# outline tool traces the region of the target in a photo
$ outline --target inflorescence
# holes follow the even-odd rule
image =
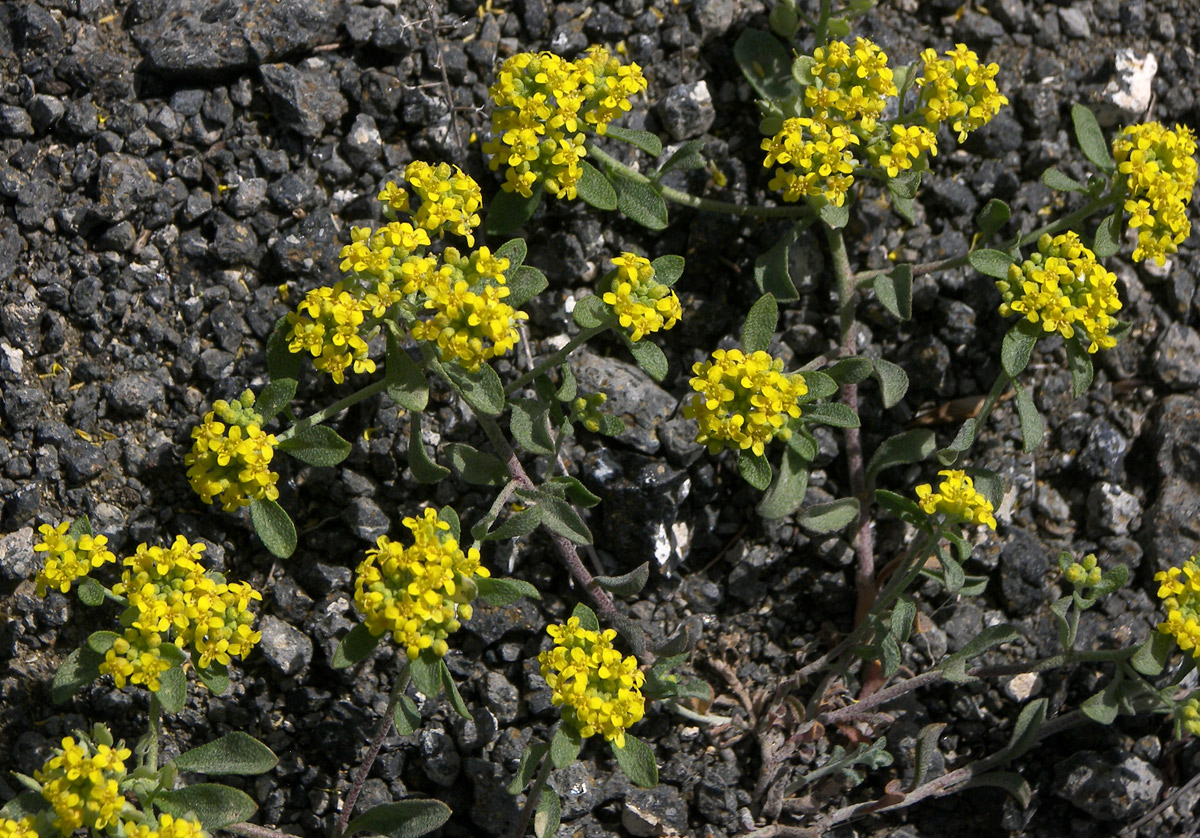
[[[253,410],[255,399],[253,392],[247,389],[240,398],[231,403],[220,400],[214,402],[212,410],[204,418],[203,423],[192,430],[193,449],[184,459],[190,484],[205,503],[211,504],[215,498],[220,500],[225,511],[233,511],[258,499],[276,500],[280,494],[276,485],[278,474],[270,470],[276,444],[275,436],[262,431],[263,417]]]
[[[995,283],[1002,296],[1000,311],[1004,316],[1017,312],[1033,323],[1041,322],[1044,332],[1058,332],[1065,338],[1073,338],[1078,327],[1083,333],[1089,353],[1115,346],[1117,340],[1108,333],[1119,324],[1113,314],[1122,308],[1116,289],[1116,276],[1097,262],[1094,253],[1083,245],[1076,233],[1069,231],[1054,237],[1045,233],[1038,242],[1038,251],[1020,265],[1010,265],[1008,279]]]
[[[973,480],[962,470],[943,470],[938,473],[943,479],[935,493],[930,483],[919,485],[915,490],[920,507],[928,515],[943,514],[950,521],[987,526],[994,530],[996,526],[992,503],[974,487]]]
[[[383,536],[379,537],[376,548],[369,550],[357,569],[355,585],[355,600],[368,630],[376,637],[389,632],[411,661],[427,648],[440,658],[448,652],[447,636],[460,628],[460,621],[471,617],[476,590],[474,579],[490,577],[489,571],[481,565],[478,549],[462,550],[448,523],[433,508],[426,508],[421,518],[406,517],[402,524],[413,533],[414,544],[407,548]]]
[[[625,747],[625,730],[644,716],[644,698],[640,690],[646,680],[634,655],[624,656],[611,645],[617,633],[610,629],[600,632],[583,628],[578,617],[572,617],[564,624],[548,626],[547,632],[554,641],[554,648],[539,654],[542,676],[551,688],[553,705],[561,706],[562,718],[585,739],[599,733],[619,748]]]
[[[51,587],[65,594],[69,591],[73,582],[87,575],[92,568],[115,561],[115,555],[106,548],[108,539],[102,535],[94,536],[89,533],[75,533],[68,521],[55,526],[44,524],[38,528],[44,539],[34,546],[34,551],[47,553],[43,564],[36,577],[36,592],[39,597],[44,596]]]
[[[1200,658],[1200,592],[1200,568],[1194,556],[1179,567],[1173,567],[1155,574],[1154,580],[1161,584],[1156,595],[1162,600],[1167,612],[1167,619],[1158,625],[1158,631],[1163,634],[1173,636],[1181,650],[1190,651],[1195,658]]]
[[[1178,125],[1170,131],[1157,121],[1125,127],[1113,141],[1113,155],[1117,163],[1117,174],[1113,177],[1126,196],[1123,206],[1131,215],[1129,226],[1136,231],[1138,243],[1133,253],[1134,262],[1151,258],[1160,266],[1164,264],[1167,256],[1176,252],[1178,245],[1190,235],[1191,225],[1186,213],[1197,179],[1195,135],[1189,127]]]
[[[677,295],[666,285],[655,279],[655,270],[648,259],[629,252],[625,252],[611,261],[616,268],[611,290],[602,295],[603,302],[614,310],[622,327],[629,330],[631,341],[638,341],[647,334],[671,329],[681,317],[682,309]]]

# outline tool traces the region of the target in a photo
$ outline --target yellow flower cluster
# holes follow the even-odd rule
[[[415,659],[427,648],[440,658],[448,652],[447,636],[460,628],[460,620],[470,619],[475,591],[473,577],[487,577],[491,574],[480,563],[479,551],[474,548],[464,552],[450,532],[450,524],[440,519],[435,509],[426,508],[422,518],[405,517],[402,524],[413,533],[414,544],[408,549],[382,535],[377,541],[377,548],[368,551],[356,572],[355,601],[364,618],[363,623],[374,636],[388,633],[404,648],[409,659]]]
[[[1081,562],[1074,562],[1068,566],[1064,574],[1068,582],[1077,587],[1086,587],[1098,585],[1102,578],[1102,570],[1098,567],[1096,554],[1088,553]]]
[[[1177,714],[1182,723],[1182,727],[1188,732],[1194,735],[1200,736],[1200,699],[1190,697],[1178,705]]]
[[[853,47],[841,41],[833,41],[814,50],[811,71],[815,82],[805,88],[805,104],[814,121],[830,126],[856,123],[866,135],[874,131],[878,118],[884,111],[888,98],[898,94],[886,54],[871,41],[858,37]]]
[[[1197,179],[1195,135],[1189,127],[1177,124],[1172,132],[1156,121],[1125,127],[1113,141],[1113,155],[1118,165],[1118,173],[1125,176],[1125,189],[1128,196],[1123,208],[1131,214],[1130,227],[1137,231],[1138,244],[1132,256],[1136,262],[1152,257],[1159,266],[1164,265],[1167,256],[1176,252],[1178,244],[1189,236],[1191,225],[1186,213]]]
[[[446,248],[442,270],[432,274],[430,283],[422,289],[425,296],[424,308],[435,313],[430,319],[415,323],[411,328],[413,338],[436,344],[443,361],[456,361],[467,371],[477,371],[482,363],[510,351],[519,339],[516,323],[529,317],[525,312],[515,310],[503,300],[510,294],[503,272],[510,266],[507,259],[494,257],[487,248],[481,248],[465,258],[453,248]]]
[[[337,384],[343,383],[346,371],[351,368],[355,373],[374,372],[376,368],[375,362],[368,357],[368,345],[360,333],[363,326],[365,301],[355,298],[338,283],[331,287],[319,287],[308,292],[296,311],[286,315],[291,328],[289,335],[289,351],[293,353],[309,352],[317,369],[329,374]]]
[[[570,409],[571,419],[582,424],[588,430],[594,433],[600,430],[603,415],[599,409],[607,400],[607,395],[601,392],[578,397],[571,402]]]
[[[1156,627],[1161,634],[1173,636],[1181,650],[1192,652],[1193,657],[1200,658],[1200,584],[1200,568],[1194,556],[1179,567],[1173,567],[1155,574],[1154,580],[1161,583],[1157,593],[1167,611],[1167,619]]]
[[[999,69],[996,63],[981,65],[976,53],[962,44],[956,44],[954,49],[946,52],[944,58],[939,58],[935,49],[926,49],[921,56],[924,62],[924,74],[915,81],[921,87],[920,111],[929,126],[944,123],[957,133],[959,142],[963,142],[969,133],[987,124],[1008,102],[1007,98],[999,93],[994,79]]]
[[[885,142],[874,144],[867,148],[878,166],[886,171],[889,177],[895,177],[902,171],[909,170],[926,150],[934,157],[937,153],[936,133],[925,126],[910,126],[892,125],[892,142],[890,146]]]
[[[35,825],[35,818],[31,816],[25,816],[20,821],[7,818],[0,818],[0,838],[39,838]]]
[[[924,484],[916,487],[916,493],[922,510],[927,514],[932,515],[940,513],[955,521],[979,525],[984,524],[994,530],[996,523],[991,502],[975,488],[972,479],[961,470],[941,470],[938,475],[945,478],[938,487],[938,491],[934,492],[930,484]]]
[[[649,259],[624,251],[619,257],[612,259],[612,263],[617,269],[611,290],[602,296],[603,302],[613,308],[622,327],[631,330],[631,340],[637,341],[647,334],[672,328],[678,321],[682,313],[681,304],[676,294],[667,286],[655,280],[655,271]]]
[[[422,200],[414,217],[418,226],[432,233],[448,232],[464,238],[471,247],[475,243],[472,231],[480,222],[478,211],[482,205],[481,191],[476,181],[457,167],[444,163],[434,166],[422,161],[414,161],[406,167],[405,180]],[[384,199],[382,192],[379,199],[387,201],[389,206],[395,208],[390,196]]]
[[[91,568],[115,561],[115,555],[106,549],[107,539],[104,535],[94,536],[90,534],[71,535],[71,522],[63,522],[56,526],[44,524],[38,528],[44,539],[33,546],[34,551],[47,553],[44,562],[36,577],[36,594],[44,597],[48,589],[56,589],[63,593],[68,592],[74,581],[87,575]]]
[[[783,362],[760,350],[747,356],[739,350],[718,350],[713,352],[711,361],[695,363],[690,385],[697,393],[683,411],[685,417],[696,419],[699,425],[696,442],[706,444],[711,454],[725,447],[751,451],[760,457],[771,438],[790,439],[791,431],[787,426],[788,419],[801,416],[798,399],[807,394],[808,388],[801,374],[787,376],[782,373]]]
[[[600,632],[582,628],[578,617],[572,617],[564,624],[548,626],[547,632],[554,641],[553,649],[539,653],[541,674],[551,688],[553,705],[560,706],[563,719],[584,738],[600,733],[618,748],[625,747],[625,730],[644,717],[645,701],[641,691],[645,678],[634,655],[624,656],[611,645],[617,633],[610,629]]]
[[[492,140],[482,147],[491,157],[489,165],[493,171],[506,164],[504,191],[531,197],[533,188],[540,183],[555,197],[575,198],[577,183],[583,172],[579,162],[586,154],[584,132],[590,129],[603,135],[609,122],[631,108],[630,98],[647,88],[638,64],[622,65],[601,46],[594,46],[573,62],[547,52],[516,54],[503,63],[489,92],[493,101]]]
[[[204,838],[208,835],[199,822],[173,817],[166,813],[159,815],[159,823],[156,829],[148,824],[125,824],[125,838]]]
[[[856,161],[851,147],[859,144],[859,137],[843,125],[831,125],[804,116],[786,119],[778,133],[760,144],[767,153],[763,166],[767,168],[780,164],[768,186],[783,193],[783,200],[793,202],[803,197],[813,199],[819,204],[826,201],[837,206],[843,206],[848,189],[853,185]]]
[[[253,411],[254,395],[248,390],[232,403],[221,400],[214,402],[212,411],[206,414],[202,423],[192,430],[193,449],[184,459],[190,484],[206,504],[211,504],[215,498],[219,498],[225,511],[233,511],[257,499],[276,500],[279,494],[276,484],[279,475],[269,469],[276,443],[274,435],[261,431],[262,415]]]
[[[128,748],[92,743],[82,738],[78,744],[72,736],[61,739],[62,748],[34,772],[34,777],[42,786],[41,793],[56,813],[51,823],[64,837],[83,827],[101,831],[116,825],[126,799],[119,791],[119,783],[127,774],[124,762],[132,754]]]
[[[1008,279],[995,283],[1002,296],[1000,311],[1004,317],[1016,311],[1032,323],[1041,322],[1044,332],[1058,332],[1065,338],[1073,338],[1076,328],[1081,329],[1087,341],[1089,354],[1115,346],[1117,340],[1108,334],[1118,324],[1113,314],[1122,307],[1116,288],[1116,276],[1096,261],[1094,253],[1083,245],[1076,233],[1069,231],[1052,238],[1048,233],[1038,241],[1039,251],[1020,265],[1010,265]]]
[[[194,652],[193,665],[206,670],[214,661],[227,666],[233,657],[245,657],[261,639],[261,633],[253,630],[254,615],[250,610],[251,601],[261,601],[262,595],[247,583],[227,583],[219,573],[206,571],[201,562],[205,545],[189,543],[182,535],[168,548],[140,544],[135,555],[125,559],[122,580],[113,586],[114,594],[125,596],[130,606],[122,617],[126,635],[115,642],[100,667],[102,674],[111,674],[119,687],[125,683],[144,684],[152,691],[158,690],[158,675],[167,669],[158,646],[170,638],[178,648]]]

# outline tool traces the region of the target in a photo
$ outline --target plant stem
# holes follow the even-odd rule
[[[517,829],[513,832],[513,838],[522,838],[527,830],[549,776],[553,764],[548,750],[543,754],[538,773],[531,787],[522,810]]]
[[[612,169],[619,171],[622,177],[651,185],[666,200],[698,210],[744,217],[771,218],[797,218],[811,215],[811,211],[807,205],[799,204],[792,206],[762,207],[739,204],[695,196],[683,191],[661,184],[634,170],[589,141],[586,145],[588,155]]]
[[[162,705],[156,696],[152,694],[150,701],[147,738],[146,765],[154,771],[158,771],[159,739],[163,710]]]
[[[344,801],[333,831],[333,838],[341,838],[349,823],[358,797],[385,739],[390,731],[393,723],[393,711],[400,700],[409,681],[410,674],[407,657],[405,657],[392,688],[387,707],[363,760],[357,770],[353,781]]]
[[[591,338],[610,328],[607,324],[583,330],[572,338],[566,345],[542,359],[536,366],[520,376],[504,388],[505,396],[509,396],[544,372],[562,362],[577,348]]]
[[[298,421],[291,427],[276,435],[277,442],[283,442],[308,429],[325,421],[340,412],[384,390],[388,384],[385,378],[364,387],[359,390],[327,407]]]

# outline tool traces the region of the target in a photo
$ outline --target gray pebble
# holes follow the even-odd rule
[[[258,212],[265,202],[267,197],[267,181],[262,178],[247,178],[240,183],[227,202],[228,210],[237,218],[244,218]]]
[[[502,673],[489,671],[483,685],[483,700],[488,709],[494,714],[498,722],[505,725],[510,724],[516,719],[519,706],[519,691]]]
[[[87,482],[100,474],[107,464],[107,459],[102,448],[81,439],[74,439],[68,441],[59,447],[60,459],[67,481],[71,484],[77,485]]]
[[[23,138],[32,136],[34,132],[33,123],[29,113],[25,109],[12,105],[0,105],[0,135],[5,136]]]
[[[6,390],[3,398],[4,416],[5,420],[10,427],[17,430],[32,428],[39,418],[47,400],[45,394],[42,390],[31,387],[19,387]]]
[[[324,132],[327,124],[337,122],[346,112],[348,106],[338,87],[335,76],[322,68],[303,69],[285,63],[260,66],[265,93],[273,108],[273,114],[282,125],[306,137],[320,137]]]
[[[1175,390],[1189,390],[1200,387],[1200,337],[1195,330],[1178,322],[1172,322],[1161,336],[1154,357],[1155,370],[1163,383]]]
[[[12,582],[18,582],[27,579],[32,579],[42,565],[42,560],[33,549],[33,544],[41,540],[41,536],[35,533],[31,527],[24,527],[11,533],[0,536],[0,575]]]
[[[1073,754],[1056,766],[1057,781],[1054,793],[1097,819],[1126,821],[1141,815],[1156,802],[1164,784],[1156,768],[1133,754],[1122,750],[1114,750],[1103,754],[1093,751],[1084,751]]]
[[[374,544],[380,536],[387,534],[391,526],[390,520],[375,501],[370,498],[360,497],[354,499],[343,513],[342,517],[352,532],[360,538]]]
[[[1059,8],[1057,13],[1061,23],[1062,32],[1069,38],[1079,40],[1085,40],[1091,37],[1090,25],[1084,12],[1079,7]]]
[[[1098,535],[1124,535],[1139,528],[1142,506],[1137,497],[1115,484],[1102,481],[1093,485],[1088,496],[1088,529]]]
[[[151,409],[162,406],[165,395],[164,384],[147,374],[138,372],[121,375],[106,388],[105,395],[109,407],[118,413],[133,416],[139,415],[144,416]]]
[[[455,747],[453,740],[440,725],[423,728],[418,734],[418,742],[421,755],[421,765],[426,776],[437,785],[448,787],[454,784],[458,777],[461,769],[461,759]]]
[[[716,114],[706,80],[693,83],[677,85],[668,92],[659,103],[658,112],[664,126],[676,142],[697,137],[709,129],[713,124]]]
[[[307,635],[289,624],[271,615],[266,615],[260,622],[259,627],[262,635],[260,646],[264,655],[271,664],[285,676],[295,675],[305,668],[311,661],[313,653],[313,642]]]

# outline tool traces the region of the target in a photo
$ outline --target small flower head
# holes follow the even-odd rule
[[[949,521],[988,526],[994,530],[996,523],[991,502],[975,488],[972,479],[961,470],[941,470],[938,475],[944,478],[935,492],[930,484],[919,485],[915,490],[922,510],[928,515],[943,514]]]
[[[406,167],[405,176],[406,182],[421,199],[414,218],[419,227],[431,233],[441,233],[448,232],[466,239],[469,246],[474,244],[473,230],[480,222],[478,211],[483,204],[480,188],[474,179],[457,167],[442,163],[435,166],[422,161],[414,161]]]
[[[474,547],[464,552],[450,530],[450,524],[440,518],[435,510],[427,508],[421,518],[406,517],[402,523],[413,535],[415,544],[406,548],[382,535],[357,568],[355,587],[355,602],[363,616],[363,623],[373,635],[391,634],[410,659],[416,659],[425,648],[441,658],[448,651],[447,636],[460,628],[460,620],[470,619],[475,592],[474,577],[486,578],[491,575],[480,563],[479,552]]]
[[[320,287],[309,292],[295,311],[287,315],[289,351],[293,353],[309,352],[316,368],[329,374],[337,384],[343,383],[347,369],[356,373],[375,372],[376,365],[368,356],[368,346],[363,334],[366,313],[372,311],[374,303],[368,304],[345,290],[342,282],[330,287]]]
[[[778,165],[768,188],[781,191],[784,201],[795,202],[805,197],[815,207],[828,203],[841,207],[854,180],[853,173],[857,164],[852,147],[860,143],[858,136],[843,125],[827,123],[813,118],[797,117],[785,120],[779,132],[760,144],[767,153],[763,163],[766,168]]]
[[[1177,705],[1176,715],[1185,731],[1200,737],[1200,698],[1190,697]]]
[[[1009,101],[999,92],[994,79],[999,69],[997,64],[980,65],[977,54],[962,44],[958,44],[940,59],[934,49],[927,49],[922,54],[924,73],[916,82],[920,89],[920,110],[929,126],[945,123],[957,134],[959,142],[963,142],[968,134],[987,124]]]
[[[83,737],[78,742],[72,737],[65,737],[61,742],[61,748],[34,773],[34,777],[42,786],[41,794],[54,810],[53,824],[64,837],[83,827],[100,831],[116,824],[118,816],[125,804],[125,798],[119,791],[119,783],[127,774],[124,761],[132,754],[128,748],[96,744]]]
[[[34,551],[46,554],[43,564],[36,577],[36,591],[38,596],[45,596],[48,589],[52,588],[64,593],[69,591],[73,582],[87,575],[91,569],[115,560],[115,555],[107,549],[107,538],[102,535],[94,536],[83,526],[72,527],[71,522],[63,522],[55,526],[44,524],[38,528],[43,540],[34,545]]]
[[[611,291],[605,293],[602,298],[605,303],[613,308],[622,327],[630,330],[630,340],[637,341],[647,334],[671,329],[678,321],[682,313],[681,305],[677,296],[668,286],[655,280],[655,271],[648,259],[625,251],[611,262],[616,268]]]
[[[1118,325],[1113,314],[1122,307],[1116,288],[1116,276],[1097,262],[1094,253],[1083,245],[1076,233],[1070,231],[1057,236],[1043,235],[1038,244],[1039,252],[1020,265],[1010,265],[1008,280],[996,282],[1002,297],[1000,311],[1005,317],[1016,311],[1032,323],[1040,322],[1045,333],[1058,332],[1065,338],[1072,338],[1080,330],[1090,353],[1115,346],[1117,340],[1108,333]]]
[[[192,429],[193,449],[184,459],[190,484],[205,503],[210,504],[218,497],[225,511],[233,511],[258,499],[276,500],[279,494],[276,484],[279,475],[269,469],[276,443],[275,436],[261,431],[262,416],[253,411],[254,395],[248,390],[239,399],[231,403],[219,399],[198,427]]]
[[[853,126],[867,135],[872,132],[890,97],[898,94],[886,54],[872,41],[859,37],[853,46],[836,40],[813,50],[811,69],[814,83],[805,88],[804,102],[814,121],[828,126],[839,125]]]
[[[1189,127],[1178,125],[1172,131],[1155,122],[1124,127],[1113,141],[1113,155],[1117,163],[1115,179],[1129,197],[1123,206],[1131,215],[1129,226],[1137,232],[1138,242],[1133,254],[1135,262],[1151,258],[1161,267],[1168,256],[1176,252],[1179,244],[1190,235],[1191,225],[1186,213],[1197,179],[1195,136]]]
[[[707,445],[710,452],[715,453],[725,447],[748,451],[761,456],[767,443],[776,437],[787,441],[791,433],[787,423],[801,414],[798,400],[809,392],[801,375],[786,376],[782,372],[783,362],[762,351],[757,351],[748,356],[739,350],[715,350],[710,361],[695,363],[690,384],[697,394],[684,409],[684,416],[698,420],[699,428],[696,441]]]
[[[1097,562],[1097,557],[1089,552],[1081,561],[1069,564],[1064,572],[1064,576],[1076,589],[1081,590],[1099,584],[1102,578],[1102,572]]]
[[[588,430],[594,433],[600,431],[604,415],[600,409],[607,400],[607,395],[603,393],[596,393],[586,396],[579,396],[570,403],[570,416],[572,420],[581,424]]]
[[[39,838],[35,825],[35,818],[31,816],[26,816],[18,820],[7,818],[0,818],[0,838]]]
[[[611,629],[600,632],[583,628],[578,617],[572,617],[564,624],[548,626],[547,632],[554,641],[554,648],[539,654],[542,675],[552,690],[552,702],[561,708],[562,718],[584,738],[600,733],[619,748],[625,747],[625,731],[644,716],[645,704],[641,689],[645,679],[634,656],[624,656],[611,645],[617,634]]]
[[[1191,651],[1193,657],[1200,658],[1200,588],[1200,569],[1195,556],[1179,567],[1172,567],[1156,574],[1154,578],[1160,585],[1157,594],[1167,612],[1167,619],[1158,625],[1158,631],[1163,634],[1173,636],[1182,651]]]
[[[874,144],[867,149],[879,167],[886,171],[888,177],[896,177],[900,172],[910,170],[924,153],[928,152],[935,157],[937,153],[936,133],[924,126],[912,126],[892,125],[892,143],[883,142]]]

